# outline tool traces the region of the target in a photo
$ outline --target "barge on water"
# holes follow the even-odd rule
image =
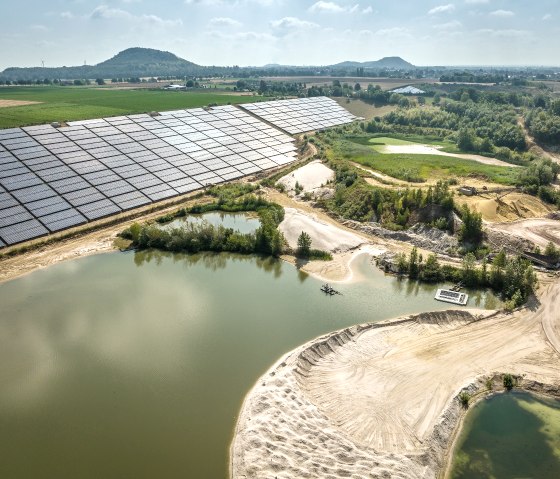
[[[435,298],[436,300],[450,303],[465,306],[468,301],[468,294],[457,291],[450,290],[446,289],[438,289]]]

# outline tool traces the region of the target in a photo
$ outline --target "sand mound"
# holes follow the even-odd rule
[[[292,208],[285,208],[285,217],[279,228],[292,248],[297,247],[297,239],[303,230],[310,235],[312,240],[312,248],[325,250],[333,252],[343,252],[353,249],[366,242],[363,238],[358,235],[335,226],[319,219],[317,217]]]
[[[476,211],[482,214],[483,220],[488,222],[495,223],[506,222],[529,218],[542,217],[548,215],[553,209],[551,206],[544,203],[538,198],[526,194],[513,192],[501,197],[491,194],[485,194],[481,196],[475,196],[469,197],[458,195],[455,199],[458,204],[465,204]]]
[[[294,193],[296,184],[297,182],[301,187],[304,192],[313,192],[326,185],[328,181],[334,179],[334,172],[319,160],[315,161],[311,162],[281,178],[278,182],[283,185],[288,192]]]

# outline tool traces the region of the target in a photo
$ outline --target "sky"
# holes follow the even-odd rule
[[[360,61],[376,60],[386,56],[399,56],[416,65],[560,65],[560,0],[235,0],[19,0],[0,7],[0,70],[10,66],[59,66],[92,65],[108,59],[124,49],[137,46],[166,50],[201,65],[228,65],[251,66],[275,63],[291,65],[327,65],[347,60]]]

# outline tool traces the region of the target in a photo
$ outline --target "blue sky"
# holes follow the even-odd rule
[[[417,65],[560,65],[560,0],[354,0],[151,0],[22,0],[0,7],[0,69],[10,66],[40,66],[42,60],[48,66],[96,64],[133,45],[167,50],[196,63],[206,65],[260,65],[271,63],[298,65],[324,65],[346,60],[375,60],[385,56],[400,56]]]

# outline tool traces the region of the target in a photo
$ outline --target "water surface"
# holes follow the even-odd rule
[[[218,479],[226,477],[229,442],[243,397],[262,373],[284,353],[321,334],[361,322],[376,321],[418,311],[446,309],[448,305],[433,300],[435,286],[425,286],[384,276],[364,255],[354,262],[357,282],[338,286],[343,296],[327,297],[319,291],[321,282],[298,271],[294,266],[269,258],[220,254],[185,255],[150,251],[103,254],[63,263],[0,285],[0,478],[112,479],[175,478]],[[495,306],[495,297],[481,293],[469,305]]]
[[[495,396],[476,405],[466,416],[464,427],[458,440],[451,476],[452,479],[511,479],[515,478],[554,479],[560,478],[560,400],[548,399],[525,393],[515,392]]]

